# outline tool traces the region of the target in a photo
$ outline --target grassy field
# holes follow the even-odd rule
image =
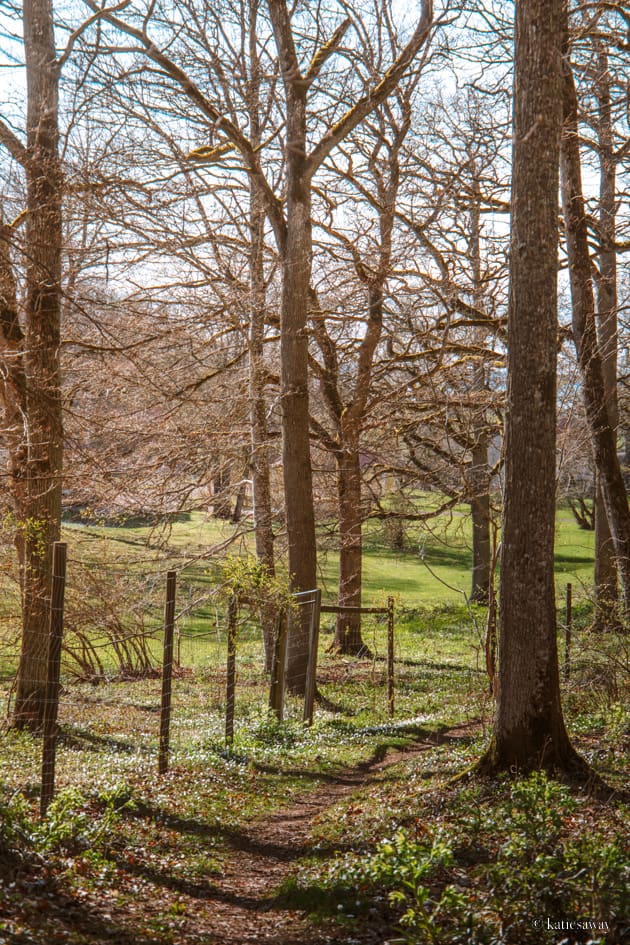
[[[406,525],[404,549],[397,550],[388,545],[386,528],[375,523],[368,523],[364,530],[364,602],[368,605],[378,603],[392,593],[404,607],[415,607],[422,603],[463,602],[470,591],[471,545],[471,526],[467,507],[458,507],[422,526]],[[194,561],[190,569],[201,582],[204,578],[204,558],[213,549],[221,549],[232,539],[231,554],[252,553],[254,537],[250,531],[194,513],[186,520],[173,522],[163,530],[143,526],[110,528],[78,526],[65,526],[65,537],[76,546],[78,555],[94,560],[103,554],[106,568],[112,557],[112,546],[119,549],[116,557],[136,561],[137,568],[147,557],[147,546],[152,549],[155,560],[171,558],[175,566],[187,557]],[[568,507],[561,506],[557,512],[555,566],[559,598],[563,597],[565,584],[569,581],[573,583],[578,596],[585,596],[592,584],[594,533],[581,530]],[[320,547],[320,582],[328,599],[335,600],[338,577],[338,555],[334,549],[335,538],[323,529]]]
[[[253,545],[251,529],[211,519],[195,512],[159,528],[126,524],[110,528],[94,523],[65,523],[62,536],[69,544],[66,622],[70,630],[64,668],[76,676],[106,676],[135,665],[146,668],[159,663],[165,574],[170,567],[178,570],[178,647],[184,663],[194,669],[222,660],[226,621],[225,600],[216,590],[222,579],[217,563],[224,556],[252,555]],[[398,614],[397,642],[399,657],[411,660],[424,659],[430,644],[425,643],[427,615],[444,608],[463,609],[468,630],[466,645],[467,661],[477,664],[485,616],[468,607],[471,562],[470,519],[465,508],[457,508],[421,526],[406,525],[403,549],[392,549],[386,526],[372,522],[365,525],[363,602],[367,606],[383,606],[390,595],[394,597]],[[577,611],[587,606],[593,566],[593,533],[580,530],[568,508],[557,510],[556,573],[560,619],[562,619],[566,583],[571,581]],[[0,600],[0,677],[9,678],[16,670],[19,603],[16,584],[0,574],[4,592]],[[336,602],[338,574],[337,538],[322,526],[319,557],[320,581],[325,601]],[[366,623],[366,640],[377,654],[384,653],[383,630]],[[260,634],[255,620],[249,623],[251,661],[260,660]],[[442,626],[443,620],[432,616],[429,636]],[[436,500],[427,495],[422,500],[428,505]]]
[[[515,942],[532,945],[560,940],[525,923],[530,916],[592,916],[605,921],[610,932],[590,936],[589,942],[616,945],[623,940],[623,903],[628,880],[627,807],[621,802],[606,804],[543,780],[453,783],[481,754],[491,726],[492,704],[481,657],[479,631],[465,606],[445,604],[408,610],[399,624],[395,719],[387,717],[384,669],[381,660],[336,659],[326,653],[323,635],[318,685],[329,703],[318,707],[312,729],[300,724],[300,701],[289,698],[285,722],[279,723],[266,712],[267,685],[251,639],[239,649],[235,738],[229,749],[224,742],[225,683],[224,648],[192,668],[186,664],[174,682],[170,772],[157,776],[160,680],[155,678],[63,685],[57,770],[58,797],[43,822],[36,817],[41,743],[30,735],[8,730],[0,740],[0,939],[15,945],[48,945],[52,942],[97,945],[110,940],[145,945],[183,945],[224,940],[215,924],[210,936],[199,919],[234,856],[242,857],[243,841],[277,811],[294,807],[353,766],[369,766],[395,749],[406,749],[398,762],[373,774],[365,787],[330,805],[310,824],[305,848],[265,907],[293,917],[310,915],[312,942],[323,928],[327,942],[362,942],[366,929],[374,925],[384,941],[451,943]],[[613,788],[623,788],[629,754],[628,659],[617,639],[594,640],[585,632],[576,639],[572,677],[562,686],[568,724],[575,744]],[[375,622],[365,629],[369,643],[382,648],[384,627]],[[500,939],[507,922],[512,937]]]

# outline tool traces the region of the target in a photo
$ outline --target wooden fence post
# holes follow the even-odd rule
[[[387,610],[388,618],[387,643],[387,676],[388,708],[389,716],[393,718],[395,709],[394,670],[394,597],[388,597],[388,606]]]
[[[227,745],[232,745],[234,732],[234,723],[236,676],[236,645],[237,623],[237,601],[236,596],[232,595],[229,600],[228,607],[227,661],[226,706],[225,740]]]
[[[570,654],[572,638],[572,584],[567,582],[566,589],[566,600],[565,643],[565,651],[564,674],[565,679],[569,679],[570,673]]]
[[[274,644],[271,674],[271,680],[269,702],[269,706],[274,712],[279,721],[283,720],[284,700],[284,688],[288,630],[288,616],[286,610],[281,609],[276,622],[276,632]]]
[[[62,542],[54,542],[52,552],[52,588],[50,608],[46,693],[44,711],[42,761],[42,782],[40,804],[40,813],[43,818],[54,796],[58,709],[59,701],[61,652],[62,644],[67,553],[67,544]]]
[[[316,588],[313,593],[312,609],[309,639],[309,652],[306,682],[303,721],[310,726],[313,721],[314,704],[316,689],[316,678],[320,622],[321,598],[321,588]]]
[[[170,730],[172,689],[173,649],[175,605],[176,597],[176,571],[167,571],[162,672],[162,682],[158,770],[159,774],[164,774],[168,770],[169,756]]]

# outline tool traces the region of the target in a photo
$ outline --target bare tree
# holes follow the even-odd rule
[[[563,98],[564,108],[564,126],[561,149],[562,196],[571,286],[573,334],[582,378],[583,392],[593,447],[596,469],[616,554],[626,614],[630,611],[630,513],[625,485],[617,453],[614,413],[610,411],[595,318],[595,305],[588,240],[588,227],[583,193],[578,132],[578,103],[569,50],[568,8],[565,2],[564,14]]]
[[[24,369],[24,333],[19,319],[17,282],[12,249],[13,238],[16,228],[24,218],[22,214],[18,219],[10,223],[1,222],[0,239],[0,368],[2,379],[0,402],[2,406],[2,439],[6,447],[8,459],[8,503],[14,517],[14,541],[20,565],[20,575],[23,580],[24,546],[24,528],[20,526],[25,517],[26,501],[25,488],[26,442],[25,431],[26,405],[26,381]]]
[[[52,5],[46,0],[23,0],[24,51],[27,91],[25,145],[4,121],[0,123],[0,139],[15,160],[22,166],[26,181],[24,340],[24,429],[27,447],[12,450],[20,469],[13,468],[13,482],[18,483],[18,527],[21,531],[23,628],[14,717],[15,725],[36,728],[42,723],[44,708],[48,618],[51,582],[52,542],[59,538],[61,512],[62,422],[59,363],[60,337],[62,226],[62,176],[59,157],[58,93],[60,63],[55,48]],[[14,318],[9,333],[17,340],[18,320]]]
[[[616,436],[619,424],[617,367],[618,357],[618,307],[617,240],[618,218],[623,221],[623,188],[619,172],[628,143],[623,128],[627,103],[625,33],[629,22],[627,11],[604,3],[597,3],[588,8],[577,6],[572,20],[570,41],[577,96],[582,161],[590,162],[599,179],[598,191],[593,196],[593,209],[587,209],[592,267],[595,286],[595,316],[609,421]],[[617,566],[614,544],[611,537],[601,485],[601,476],[598,476],[595,498],[595,626],[602,628],[617,625],[619,620]]]
[[[316,586],[315,520],[313,504],[309,430],[307,322],[311,276],[311,206],[313,178],[329,154],[393,91],[428,38],[432,25],[432,0],[423,0],[415,29],[402,51],[375,83],[371,83],[344,112],[332,112],[330,126],[313,142],[313,130],[318,128],[316,88],[327,63],[337,51],[352,21],[345,18],[324,44],[320,41],[322,23],[317,23],[318,32],[308,64],[303,66],[304,44],[301,34],[297,40],[288,5],[282,0],[269,0],[268,6],[284,90],[284,156],[286,181],[284,201],[274,191],[275,184],[265,174],[260,153],[234,114],[220,108],[215,100],[203,91],[195,77],[176,61],[176,54],[148,34],[155,9],[151,6],[146,17],[126,20],[111,13],[102,12],[109,22],[136,42],[136,48],[176,84],[211,128],[221,134],[221,148],[226,142],[237,151],[250,178],[256,185],[276,240],[282,266],[281,335],[281,384],[283,439],[283,463],[290,574],[294,589],[306,589]],[[288,685],[296,691],[304,687],[307,652],[306,627],[296,632],[287,675]],[[220,87],[223,77],[215,54],[210,58]],[[95,13],[101,12],[93,0],[86,0]]]

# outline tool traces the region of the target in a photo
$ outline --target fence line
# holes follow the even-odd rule
[[[163,775],[168,769],[172,688],[173,649],[176,591],[176,572],[172,570],[167,573],[163,650],[160,731],[158,763],[158,772]]]
[[[286,670],[293,629],[300,646],[308,647],[305,676],[299,677],[297,685],[304,688],[304,699],[300,712],[304,724],[312,726],[317,692],[318,655],[321,614],[354,611],[374,615],[388,614],[387,676],[387,705],[390,716],[394,710],[394,599],[388,598],[388,607],[354,608],[321,604],[322,590],[317,588],[292,596],[300,609],[300,618],[287,607],[279,614],[275,634],[269,705],[281,722],[285,713]],[[89,640],[90,629],[80,631],[77,640],[85,636],[90,646],[104,649],[138,639],[152,639],[156,642],[162,634],[161,687],[159,702],[150,711],[159,713],[159,730],[144,725],[137,729],[138,736],[150,738],[153,746],[157,740],[157,768],[160,775],[169,769],[173,716],[173,674],[181,662],[181,638],[194,641],[212,636],[204,631],[187,633],[177,624],[181,617],[193,617],[193,608],[189,605],[177,611],[178,572],[172,569],[165,573],[166,581],[163,623],[152,611],[148,616],[153,627],[141,626],[136,634],[126,627],[128,613],[121,616],[112,609],[112,615],[125,633],[113,640],[98,640],[99,632],[107,633],[107,626],[94,625],[95,640]],[[50,604],[48,674],[44,736],[42,748],[41,811],[43,817],[54,796],[56,782],[55,771],[60,693],[61,649],[71,656],[75,638],[63,639],[66,583],[67,545],[60,542],[53,547],[53,590]],[[220,642],[221,648],[227,644],[225,703],[225,743],[232,745],[235,733],[236,673],[239,650],[239,597],[231,594],[227,602],[227,634]],[[77,690],[77,697],[64,698],[63,705],[69,705],[69,725],[81,720],[80,705],[94,701]],[[196,603],[203,603],[216,597],[216,590],[206,595],[195,595]],[[201,627],[205,619],[214,620],[212,608],[199,612]],[[253,605],[266,602],[263,597],[243,599],[244,604]],[[79,736],[90,741],[95,737],[90,730]],[[156,583],[152,580],[151,603],[155,602]],[[225,614],[224,599],[215,619]],[[107,666],[95,681],[106,680]],[[69,628],[74,626],[68,612],[65,618]],[[249,630],[245,641],[249,651],[251,636]],[[252,652],[248,659],[258,661],[258,655]],[[102,704],[97,697],[93,705]],[[292,712],[297,707],[292,700]]]

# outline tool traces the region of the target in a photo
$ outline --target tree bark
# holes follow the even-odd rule
[[[338,510],[340,539],[339,552],[339,606],[360,607],[362,594],[362,520],[360,456],[357,431],[342,437],[342,445],[336,455],[337,465]],[[369,653],[361,635],[361,613],[340,613],[337,617],[333,648],[343,654],[360,655]]]
[[[0,403],[2,407],[2,435],[7,448],[9,483],[9,499],[15,520],[14,542],[17,554],[22,596],[24,585],[24,530],[19,525],[26,517],[26,481],[27,441],[25,425],[26,411],[26,381],[24,365],[24,334],[19,321],[16,280],[11,251],[12,227],[0,219]]]
[[[618,351],[616,254],[615,250],[616,184],[616,164],[614,152],[611,105],[610,76],[606,49],[600,45],[597,58],[598,74],[596,92],[598,100],[598,153],[600,169],[599,206],[599,270],[597,278],[597,312],[598,340],[601,357],[608,416],[616,438],[619,423],[617,389],[617,355]],[[614,546],[607,517],[603,494],[598,481],[595,497],[595,604],[594,627],[599,630],[615,627],[619,624],[617,566]]]
[[[212,504],[212,512],[215,517],[219,519],[228,521],[232,518],[231,495],[230,489],[231,475],[229,465],[222,465],[217,469],[212,477],[212,489],[213,493]]]
[[[625,485],[617,453],[615,432],[608,407],[601,352],[598,344],[586,214],[582,188],[578,130],[578,107],[576,89],[568,51],[568,30],[565,11],[563,74],[564,127],[561,146],[562,201],[564,214],[571,289],[573,334],[582,382],[583,394],[597,472],[616,555],[626,616],[630,611],[630,513]]]
[[[561,96],[561,0],[520,0],[516,5],[514,127],[510,283],[508,326],[508,380],[505,443],[505,498],[503,515],[497,716],[491,745],[482,765],[508,771],[564,767],[578,760],[565,730],[561,706],[557,652],[554,573],[557,299],[557,208],[559,143],[562,117]]]
[[[52,4],[47,0],[23,0],[24,41],[27,84],[27,148],[26,161],[27,205],[26,336],[25,343],[26,411],[28,431],[25,520],[19,525],[24,529],[25,553],[22,644],[14,709],[14,724],[38,729],[43,721],[46,684],[46,663],[52,564],[52,543],[59,539],[61,515],[62,427],[60,380],[60,326],[62,217],[61,213],[62,179],[58,151],[58,74],[53,29]]]
[[[471,600],[488,605],[491,575],[490,500],[490,477],[488,457],[489,439],[484,409],[474,413],[472,427],[473,443],[470,466],[467,472],[468,484],[471,491],[472,547],[472,573]],[[469,251],[471,259],[473,282],[473,296],[476,308],[482,312],[484,305],[484,292],[481,269],[481,242],[480,185],[476,175],[473,182],[474,194],[470,215]],[[483,396],[486,389],[486,372],[484,362],[478,361],[473,367],[472,393]],[[485,343],[485,332],[481,331],[480,342]],[[472,163],[474,173],[474,159]]]
[[[472,525],[472,573],[471,600],[487,606],[489,596],[491,561],[491,547],[490,524],[491,509],[488,485],[488,442],[485,430],[478,430],[475,444],[472,451],[471,463],[468,472],[473,488],[473,496],[470,501]]]
[[[251,452],[251,466],[256,553],[258,561],[264,565],[270,578],[275,575],[275,560],[269,458],[269,434],[267,420],[267,405],[265,397],[265,379],[264,350],[266,307],[266,291],[264,271],[264,248],[265,208],[264,195],[256,178],[250,179],[249,210],[250,244],[249,269],[250,309],[249,342],[249,373]],[[261,142],[260,115],[260,67],[257,43],[257,16],[258,0],[251,0],[249,8],[249,33],[250,75],[248,98],[252,144],[257,149]],[[262,628],[265,651],[265,670],[271,672],[276,619],[275,613],[265,611],[262,616]]]
[[[290,583],[295,592],[314,589],[316,585],[316,555],[315,522],[310,451],[310,426],[308,376],[308,342],[307,325],[312,249],[311,218],[311,181],[307,166],[307,127],[306,120],[307,84],[300,73],[287,7],[284,2],[271,2],[269,8],[281,65],[286,104],[286,244],[282,255],[281,348],[282,451]],[[303,619],[294,621],[289,640],[286,683],[290,691],[303,694],[305,690],[308,655],[308,614]]]

